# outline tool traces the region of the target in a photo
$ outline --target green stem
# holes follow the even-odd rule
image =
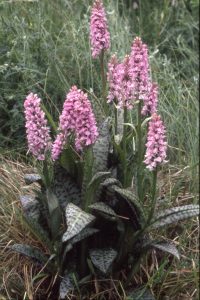
[[[105,113],[107,114],[107,110],[106,95],[106,78],[104,66],[104,50],[102,50],[100,56],[100,66],[101,72],[102,88],[102,97],[104,102],[103,105]]]
[[[151,207],[150,212],[148,218],[147,225],[149,225],[153,217],[155,211],[156,201],[156,191],[157,175],[157,169],[156,167],[154,171],[153,169],[153,180],[152,187],[151,202]]]
[[[42,102],[41,106],[43,110],[44,111],[46,116],[47,116],[47,118],[51,126],[54,133],[56,134],[57,132],[57,126],[53,119],[51,115],[48,111],[43,103]]]
[[[137,124],[138,142],[138,160],[137,162],[138,166],[137,171],[137,180],[138,196],[141,201],[142,199],[142,176],[141,172],[142,158],[142,136],[141,119],[141,110],[142,106],[141,105],[141,101],[139,101],[138,108],[138,114],[137,118],[138,124]]]
[[[126,141],[127,125],[124,125],[123,136],[124,134],[123,139],[123,157],[124,155],[123,162],[123,175],[124,173],[123,179],[123,183],[124,187],[126,187],[127,181],[127,156]],[[127,119],[128,115],[127,113],[127,109],[125,106],[124,111],[124,123],[127,123]]]
[[[153,172],[153,181],[152,186],[151,203],[151,209],[149,214],[148,219],[144,227],[135,234],[132,241],[133,245],[137,240],[138,238],[142,236],[148,227],[149,226],[154,214],[156,203],[156,192],[157,174],[157,167]],[[130,273],[126,282],[126,286],[129,284],[133,277],[133,276],[137,271],[139,267],[142,256],[144,256],[144,253],[143,253],[135,264],[134,264],[132,269]]]
[[[80,253],[81,251],[80,255],[81,253],[79,260],[80,258],[80,273],[81,277],[85,276],[87,267],[86,261],[87,253],[87,246],[86,241],[83,240],[81,243],[81,249]]]
[[[139,257],[137,261],[137,263],[136,261],[132,268],[129,275],[128,276],[127,281],[126,279],[125,287],[129,287],[128,286],[130,283],[134,275],[138,270],[140,266],[141,261],[141,257]]]
[[[118,111],[116,107],[114,108],[115,118],[115,135],[117,135],[118,127]]]

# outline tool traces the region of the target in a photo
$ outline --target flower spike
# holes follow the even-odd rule
[[[39,160],[44,160],[45,158],[45,152],[49,149],[50,149],[51,144],[51,140],[49,132],[49,128],[47,125],[47,121],[45,118],[45,114],[42,110],[40,106],[41,99],[39,98],[38,98],[37,94],[30,93],[26,98],[24,104],[26,124],[25,124],[28,143],[29,151]]]

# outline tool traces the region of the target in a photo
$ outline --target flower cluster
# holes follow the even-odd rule
[[[156,83],[151,83],[150,86],[148,95],[143,107],[142,112],[143,115],[151,115],[157,111],[158,97],[158,87]]]
[[[115,55],[112,57],[108,65],[108,76],[109,88],[108,102],[116,100],[119,107],[124,108],[122,107],[132,108],[136,100],[143,100],[143,104],[147,107],[143,110],[146,111],[148,105],[148,110],[154,111],[154,108],[149,108],[152,101],[149,97],[151,98],[150,93],[150,88],[151,86],[149,73],[148,50],[146,44],[142,43],[141,39],[138,37],[136,37],[133,42],[130,55],[131,56],[127,55],[122,63],[119,63]]]
[[[49,127],[47,127],[47,120],[45,119],[45,115],[40,106],[41,99],[39,98],[38,98],[37,94],[30,93],[26,98],[24,103],[26,124],[25,124],[29,150],[38,160],[44,160],[45,158],[45,152],[49,149],[50,149],[51,144],[51,140],[49,132]]]
[[[73,133],[75,137],[75,147],[78,152],[84,148],[82,147],[88,146],[94,143],[98,136],[98,132],[94,115],[92,111],[91,105],[88,99],[86,94],[75,86],[73,86],[70,90],[64,103],[63,110],[59,120],[59,128],[60,132],[57,136],[52,148],[52,159],[55,160],[58,158],[63,148],[67,141],[67,137]]]
[[[92,57],[95,58],[99,56],[102,50],[107,50],[110,46],[110,35],[108,31],[107,21],[105,11],[103,5],[102,0],[96,0],[93,5],[90,23],[90,37],[92,52]]]
[[[158,164],[167,162],[166,161],[166,155],[167,145],[165,133],[166,131],[162,121],[159,115],[155,114],[154,113],[150,122],[149,121],[149,126],[147,140],[146,147],[147,147],[145,156],[145,160],[144,162],[147,166],[148,169],[152,171],[156,168]]]
[[[133,42],[131,49],[130,60],[130,69],[129,67],[130,77],[132,78],[134,85],[134,98],[145,101],[147,98],[149,87],[150,78],[149,77],[149,69],[148,54],[148,50],[147,45],[142,42],[141,38],[137,37],[136,37]]]
[[[108,103],[112,101],[116,101],[119,108],[127,107],[129,109],[133,107],[131,100],[132,100],[133,90],[133,82],[130,76],[129,75],[129,59],[130,61],[129,55],[125,56],[124,61],[121,63],[118,62],[117,58],[114,54],[111,58],[110,62],[108,64],[108,68],[107,79],[109,83]]]

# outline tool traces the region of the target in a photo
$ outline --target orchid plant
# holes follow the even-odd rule
[[[90,24],[90,37],[92,54],[93,58],[100,58],[102,82],[102,101],[107,117],[102,123],[97,125],[92,107],[87,94],[73,86],[67,94],[59,120],[58,127],[47,111],[37,94],[30,93],[25,100],[24,104],[27,136],[29,152],[35,157],[38,164],[39,174],[25,174],[26,185],[37,181],[40,187],[33,198],[27,195],[21,196],[21,201],[24,212],[22,216],[23,220],[46,249],[45,253],[28,245],[16,244],[10,247],[19,253],[27,255],[42,263],[50,274],[58,274],[60,299],[65,299],[74,288],[83,283],[93,276],[117,276],[122,269],[126,270],[128,278],[126,284],[130,283],[142,257],[153,248],[165,251],[179,258],[179,254],[174,244],[164,241],[152,240],[149,235],[153,228],[158,228],[198,214],[200,208],[196,205],[189,205],[165,209],[160,211],[156,210],[157,190],[157,174],[161,165],[167,162],[167,147],[166,128],[157,110],[158,98],[158,85],[151,80],[147,47],[138,36],[134,39],[130,54],[126,56],[121,63],[114,54],[110,59],[107,66],[107,81],[105,71],[106,67],[105,54],[110,46],[110,38],[105,11],[101,0],[96,0],[93,5]],[[137,121],[132,121],[136,111]],[[148,201],[148,206],[143,205]]]

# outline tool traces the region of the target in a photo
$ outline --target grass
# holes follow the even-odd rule
[[[0,190],[1,194],[0,215],[0,283],[0,294],[3,290],[11,300],[13,288],[20,299],[33,299],[38,288],[42,294],[43,283],[46,279],[42,272],[38,280],[36,276],[39,269],[35,269],[30,261],[9,253],[7,249],[11,242],[23,242],[40,247],[28,231],[24,235],[24,230],[16,215],[16,210],[19,206],[18,197],[24,186],[23,175],[32,165],[32,161],[27,163],[23,113],[23,101],[28,91],[34,91],[40,95],[51,113],[57,118],[67,91],[74,84],[88,91],[98,119],[101,120],[101,105],[98,99],[101,87],[99,62],[91,58],[88,36],[89,32],[89,17],[92,1],[67,0],[49,1],[0,1],[0,146],[2,157],[0,167]],[[169,168],[160,179],[161,187],[165,189],[167,200],[167,205],[184,204],[198,201],[198,178],[199,128],[198,121],[199,117],[197,84],[198,80],[198,0],[188,1],[147,0],[139,1],[137,8],[133,9],[132,0],[105,0],[112,41],[112,53],[116,52],[120,58],[129,52],[133,37],[140,35],[149,47],[152,74],[159,86],[159,110],[166,124],[169,144],[168,156],[170,161]],[[198,299],[198,226],[197,219],[169,229],[172,234],[171,238],[177,243],[182,255],[180,262],[161,257],[154,253],[144,261],[139,274],[134,278],[134,284],[147,284],[159,299]],[[123,298],[124,290],[115,281],[102,284],[95,282],[91,283],[94,293],[91,299],[108,299],[112,290],[112,295],[119,294]]]

